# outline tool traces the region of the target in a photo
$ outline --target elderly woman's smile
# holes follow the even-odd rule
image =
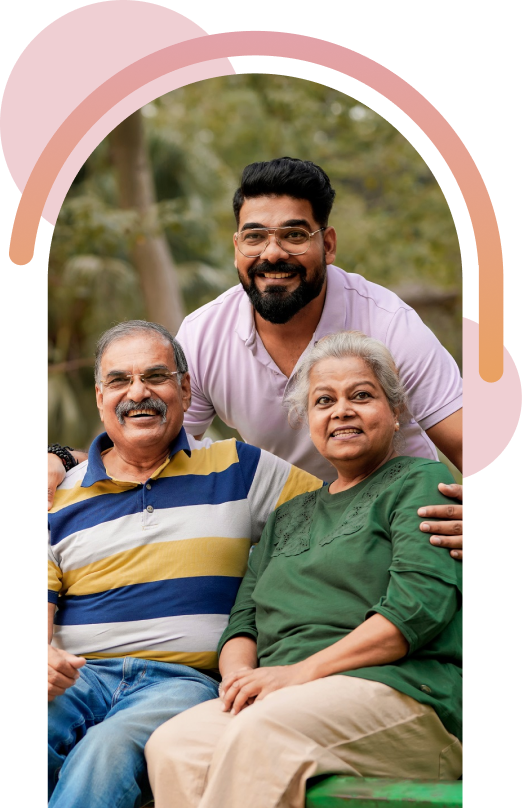
[[[349,439],[355,436],[362,434],[363,430],[359,428],[351,427],[346,427],[335,429],[331,434],[332,439]]]

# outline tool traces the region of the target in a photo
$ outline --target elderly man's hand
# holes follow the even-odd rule
[[[451,556],[458,560],[462,560],[463,556],[462,548],[463,544],[463,512],[462,503],[453,505],[442,505],[422,507],[417,512],[419,516],[443,521],[429,522],[422,522],[420,528],[423,532],[435,534],[430,537],[431,544],[450,549]],[[449,485],[441,483],[438,487],[440,492],[446,496],[457,499],[462,501],[462,485],[456,484]]]
[[[74,655],[50,645],[48,647],[48,701],[52,701],[55,697],[64,693],[66,689],[72,686],[80,676],[78,669],[86,663],[86,659]]]
[[[65,469],[61,459],[54,454],[48,452],[48,510],[50,510],[53,504],[55,492],[58,486],[64,480],[65,474]]]

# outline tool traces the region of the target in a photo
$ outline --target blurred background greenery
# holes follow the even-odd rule
[[[49,262],[49,440],[85,448],[100,429],[95,403],[92,372],[94,345],[101,332],[122,319],[145,318],[161,322],[175,333],[183,316],[237,283],[232,242],[235,225],[231,202],[245,164],[286,155],[311,160],[325,168],[337,193],[331,220],[338,233],[337,265],[396,291],[418,313],[461,365],[461,265],[457,235],[448,205],[430,170],[409,142],[384,119],[357,101],[323,85],[285,76],[252,74],[216,78],[190,85],[158,98],[123,122],[96,148],[74,180],[56,223]],[[233,434],[225,424],[213,423],[214,438]]]

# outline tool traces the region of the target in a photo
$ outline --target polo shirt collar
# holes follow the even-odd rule
[[[88,465],[86,473],[80,487],[89,487],[100,481],[113,479],[107,474],[102,458],[102,453],[114,445],[109,436],[104,432],[97,436],[90,447],[88,455]],[[169,450],[169,460],[178,452],[183,451],[190,457],[191,452],[185,430],[183,426],[174,441],[173,441]]]
[[[247,346],[251,346],[255,342],[256,336],[256,331],[254,317],[254,309],[247,294],[243,289],[238,308],[238,313],[235,330],[239,337],[244,341]]]

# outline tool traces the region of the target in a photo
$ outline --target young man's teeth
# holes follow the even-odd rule
[[[268,273],[264,272],[264,277],[274,279],[282,279],[287,278],[292,276],[292,273]]]

